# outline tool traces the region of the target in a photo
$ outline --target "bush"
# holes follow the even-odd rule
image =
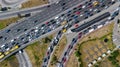
[[[78,50],[75,52],[75,54],[78,58],[81,54]]]
[[[117,50],[115,51],[112,53],[111,53],[114,58],[115,58],[119,55],[119,51]]]

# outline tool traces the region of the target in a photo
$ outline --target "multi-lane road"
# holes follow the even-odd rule
[[[77,3],[80,3],[81,1],[77,1],[73,3],[73,1],[70,1],[68,0],[68,3],[67,0],[64,2],[64,1],[62,1],[58,4],[57,5],[55,4],[53,6],[50,6],[51,8],[49,8],[45,11],[40,13],[34,16],[31,17],[29,18],[19,22],[16,24],[6,29],[5,29],[4,30],[0,31],[0,44],[1,44],[1,50],[0,51],[4,53],[5,52],[9,51],[11,48],[13,48],[14,46],[18,45],[18,47],[22,46],[22,48],[26,46],[22,44],[27,44],[28,42],[30,42],[36,38],[38,38],[40,36],[52,30],[47,31],[49,29],[49,27],[51,27],[51,29],[55,29],[56,27],[59,27],[60,25],[59,23],[60,23],[60,21],[64,20],[64,19],[62,19],[63,16],[60,17],[61,20],[56,20],[56,21],[54,21],[55,19],[52,19],[56,17],[53,17],[53,16],[56,16],[57,14],[62,12],[63,13],[63,11],[67,10],[68,8],[70,8],[71,6],[76,5]],[[63,5],[60,4],[67,3]],[[51,18],[52,16],[53,18]],[[49,19],[50,17],[51,19]],[[47,19],[49,19],[49,21]],[[46,22],[45,20],[47,20]],[[42,22],[44,22],[44,24]],[[27,39],[28,41],[26,41]],[[54,25],[55,25],[55,28]],[[37,30],[34,30],[37,29]],[[33,34],[36,33],[36,34]],[[36,36],[33,36],[36,35]],[[54,9],[56,9],[54,10]],[[58,21],[56,22],[56,21]],[[35,31],[37,31],[35,32]],[[69,4],[69,5],[68,4]],[[49,24],[50,23],[50,24]],[[48,24],[48,25],[47,24]],[[51,25],[51,26],[50,26]],[[37,27],[38,27],[38,28]],[[47,30],[46,30],[47,29]],[[31,33],[30,33],[31,32]],[[32,38],[31,38],[32,37]],[[24,40],[25,40],[25,41]],[[11,53],[12,53],[12,52]]]
[[[48,47],[52,49],[48,49],[48,50],[44,59],[44,61],[43,61],[43,67],[46,67],[47,65],[49,65],[50,56],[52,55],[53,50],[56,44],[57,45],[59,43],[60,37],[58,39],[57,36],[61,35],[62,33],[59,34],[53,39],[53,41],[51,42],[50,46]],[[98,21],[97,19],[96,21],[93,21],[94,19],[92,21],[86,23],[80,26],[81,27],[82,26],[82,29],[83,29],[93,24],[93,22],[96,23],[96,21]],[[110,16],[110,13],[107,12],[107,13],[105,13],[105,15],[102,16],[102,18],[98,19],[101,20],[101,19],[104,19],[107,16],[107,17]],[[75,23],[72,23],[72,25],[68,23],[68,26],[66,25],[65,26],[67,26],[68,28],[75,24]],[[107,5],[109,8],[110,4],[108,4],[110,1],[106,1],[105,3],[107,3],[105,5]],[[85,8],[86,10],[85,10],[84,9],[82,10],[83,12],[87,10],[90,9],[90,8],[87,8],[87,7]],[[75,10],[72,11],[72,10],[71,11],[68,11],[69,14],[72,14],[73,11]],[[102,10],[107,8],[103,8],[103,9],[100,8],[98,8],[98,10],[100,9],[100,10]],[[78,22],[82,20],[80,17],[78,17],[79,18]],[[72,18],[68,16],[69,18],[66,20],[69,21],[69,18]],[[78,7],[77,8],[76,7],[74,9],[76,9],[76,12],[77,12],[77,9]],[[60,32],[65,29],[63,29],[60,31],[59,32]],[[93,16],[96,12],[93,13]],[[83,6],[85,5],[83,4]],[[85,17],[85,15],[83,17]],[[98,16],[97,18],[99,18]],[[85,27],[83,28],[83,26]],[[72,12],[70,13],[70,12]],[[92,8],[91,8],[92,9]],[[84,11],[83,10],[84,10]],[[82,12],[81,13],[82,13]],[[84,18],[83,18],[84,19]],[[73,19],[72,19],[73,20]],[[91,23],[92,23],[92,24]],[[76,29],[77,30],[77,29]]]
[[[45,4],[40,6],[29,8],[18,10],[12,10],[0,12],[0,20],[9,18],[16,17],[20,14],[23,15],[30,13],[32,14],[33,13],[37,13],[38,12],[39,13],[43,11],[47,8],[49,7],[47,6],[51,4]]]
[[[30,43],[34,41],[39,38],[40,38],[47,33],[48,34],[52,31],[53,31],[57,28],[59,28],[60,31],[58,33],[52,41],[53,42],[51,42],[45,57],[43,61],[43,67],[47,67],[49,64],[50,56],[51,56],[53,51],[54,51],[55,46],[58,44],[61,37],[63,33],[64,33],[71,27],[75,24],[80,22],[81,21],[85,20],[90,17],[95,15],[104,10],[109,9],[110,6],[115,4],[118,0],[110,0],[98,1],[99,3],[99,5],[95,5],[92,3],[96,0],[89,0],[84,1],[80,0],[61,0],[58,4],[54,3],[49,6],[46,7],[48,8],[39,13],[35,15],[24,20],[20,21],[14,25],[4,29],[0,31],[0,51],[5,57],[1,60],[3,60],[12,54],[27,46]],[[77,28],[73,30],[70,31],[75,32],[77,32],[82,30],[93,24],[99,20],[93,20],[89,22],[87,22],[81,26],[80,25],[80,30],[77,30]],[[101,20],[111,15],[109,11],[108,13],[107,10],[105,16],[103,16],[99,19]],[[62,22],[65,21],[66,21],[66,24],[64,25],[63,26],[61,30]],[[76,40],[75,38],[72,42],[76,42]],[[118,5],[114,7],[117,7],[119,6],[119,3],[116,4]],[[80,39],[81,35],[79,32],[79,37]],[[64,62],[66,59],[61,60]],[[90,31],[88,30],[87,30],[83,32],[85,33],[86,31]],[[89,29],[91,29],[90,27]],[[73,44],[75,43],[71,43]],[[76,30],[78,31],[75,31]],[[70,52],[70,49],[69,50]]]

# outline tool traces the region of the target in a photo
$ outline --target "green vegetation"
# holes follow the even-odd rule
[[[119,54],[119,51],[117,50],[112,53],[111,54],[108,58],[108,60],[112,62],[113,65],[115,65],[115,67],[118,67],[119,66],[118,61],[117,59],[116,59]]]
[[[78,48],[76,52],[75,53],[76,57],[78,57],[78,61],[81,63],[80,66],[81,67],[83,67],[83,61],[81,60],[82,52],[80,52],[81,50],[81,46],[84,44],[89,42],[94,41],[94,42],[98,40],[103,42],[107,44],[109,49],[112,50],[115,48],[115,47],[112,41],[112,33],[108,33],[110,34],[107,34],[101,37],[102,38],[97,38],[86,40],[88,41],[83,41],[82,43],[78,44]],[[116,51],[115,53],[112,54],[115,54],[116,57],[117,53]],[[95,65],[95,67],[98,67],[98,65]],[[115,63],[114,61],[113,63]]]
[[[21,18],[18,17],[14,17],[12,18],[1,20],[0,21],[0,29],[2,29],[9,25],[9,24],[14,23]]]
[[[51,63],[52,65],[57,63],[58,61],[57,56],[53,55]]]
[[[40,67],[43,61],[43,59],[46,53],[50,42],[54,35],[51,35],[45,38],[40,39],[39,41],[35,42],[32,44],[31,44],[25,48],[25,49],[29,56],[32,64],[33,66],[34,67]],[[54,32],[54,34],[55,34],[55,33]]]
[[[5,61],[0,62],[0,67],[18,67],[19,64],[17,58],[16,59],[15,55],[13,55],[9,57],[4,60]]]
[[[75,53],[76,57],[79,57],[81,55],[80,51],[77,50]]]
[[[67,43],[67,39],[66,36],[63,36],[59,42],[57,47],[56,45],[56,47],[54,51],[52,57],[51,55],[52,60],[50,61],[50,65],[47,67],[55,67],[57,62],[57,59],[60,58],[61,54],[62,54]]]

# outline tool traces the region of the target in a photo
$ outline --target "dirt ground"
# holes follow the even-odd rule
[[[87,41],[87,40],[95,38],[99,38],[103,36],[104,35],[108,34],[108,33],[113,31],[114,22],[113,24],[113,21],[110,25],[109,23],[108,25],[96,30],[97,31],[94,31],[86,36],[85,36],[80,40],[79,44],[83,42],[83,41]]]
[[[45,4],[49,3],[48,2],[48,0],[28,0],[28,1],[22,4],[22,8],[28,8],[37,6]]]
[[[11,18],[2,20],[0,20],[0,29],[2,29],[9,25],[9,24],[14,23],[21,18],[15,17]]]
[[[100,40],[95,41],[91,42],[88,42],[83,45],[81,49],[82,55],[82,60],[84,60],[83,64],[84,66],[82,67],[88,67],[86,66],[87,64],[88,62],[89,64],[88,60],[91,61],[92,61],[94,57],[94,59],[99,58],[97,57],[102,55],[101,54],[105,52],[109,49],[113,49],[114,46],[111,44],[110,43],[112,42],[111,38],[111,34],[110,36],[106,37],[110,39],[110,42],[106,43],[103,44],[103,40],[102,39]],[[95,31],[85,36],[81,39],[79,39],[81,40],[77,43],[80,44],[85,41],[96,38],[100,38],[105,35],[108,34],[113,31],[113,27],[114,23],[112,23]],[[73,56],[68,59],[72,61],[74,61],[74,58],[77,58],[73,55],[75,54],[70,55]],[[65,65],[69,65],[69,67],[74,67],[70,65],[69,64],[71,63],[69,61],[67,62],[69,63]],[[76,48],[77,49],[78,49],[78,45],[74,47]],[[88,51],[90,54],[90,55],[87,53]],[[98,44],[98,48],[97,48],[96,44],[97,46]],[[98,49],[99,48],[100,48],[100,50]],[[76,64],[75,62],[74,64]]]
[[[77,59],[75,55],[75,51],[74,50],[73,53],[71,53],[70,57],[71,59],[70,58],[66,64],[66,67],[79,67],[78,59]]]
[[[57,56],[58,60],[62,54],[67,43],[67,41],[66,36],[63,36],[58,45],[57,47],[56,45],[56,49],[53,51],[55,51],[52,56],[51,59],[53,57],[53,55]],[[55,65],[51,65],[50,63],[49,67],[57,67]],[[51,60],[51,61],[52,61],[53,60]]]
[[[111,62],[107,59],[106,59],[100,63],[99,66],[100,67],[114,67]]]
[[[45,38],[44,38],[42,39],[41,39],[38,41],[30,45],[26,48],[25,49],[28,54],[28,55],[30,58],[31,62],[33,66],[34,67],[40,67],[43,61],[43,59],[45,55],[50,42],[45,43]],[[54,37],[54,33],[53,35],[48,36],[49,39],[52,39]]]
[[[1,62],[0,63],[0,67],[19,67],[19,64],[17,58],[14,56],[16,55],[12,56],[8,58]]]

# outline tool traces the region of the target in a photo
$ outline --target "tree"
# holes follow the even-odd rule
[[[109,56],[108,59],[109,60],[111,61],[115,59],[111,56]]]
[[[56,64],[58,60],[57,58],[58,57],[54,55],[52,59],[52,63],[55,64]]]
[[[113,65],[116,65],[117,62],[114,60],[112,62]]]
[[[78,58],[81,54],[78,50],[75,52],[75,54]]]
[[[117,50],[115,51],[112,53],[111,53],[114,58],[115,58],[119,55],[119,51]]]

